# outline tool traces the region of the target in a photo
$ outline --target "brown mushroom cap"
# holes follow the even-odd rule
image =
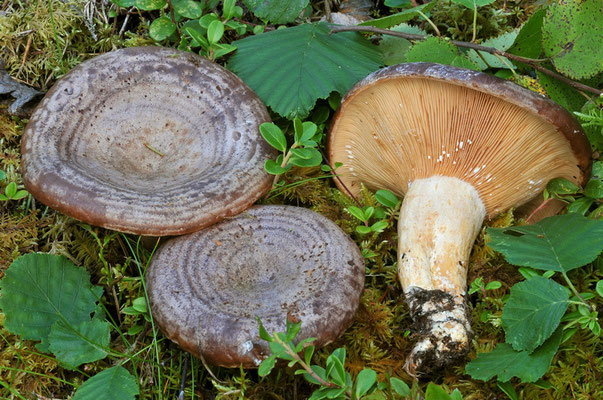
[[[357,84],[345,97],[333,121],[329,141],[330,161],[344,163],[338,172],[345,186],[355,194],[359,192],[361,182],[374,189],[386,188],[400,195],[404,195],[411,181],[432,176],[456,177],[473,185],[479,193],[489,216],[529,201],[544,189],[551,178],[563,177],[579,184],[587,180],[590,163],[590,147],[581,127],[574,117],[557,104],[516,84],[484,73],[431,63],[409,63],[386,68],[372,74]]]
[[[308,209],[289,206],[255,206],[236,217],[192,234],[167,240],[153,257],[146,278],[153,317],[166,336],[191,353],[219,366],[255,368],[270,354],[268,343],[259,338],[258,316],[269,333],[285,331],[287,319],[302,322],[298,340],[315,336],[317,347],[330,343],[350,325],[359,304],[365,276],[364,262],[359,250],[352,240],[330,220]]]
[[[197,230],[245,210],[268,190],[272,179],[263,169],[263,162],[276,153],[259,135],[259,124],[270,120],[267,110],[260,100],[238,77],[216,64],[194,54],[161,47],[124,48],[101,55],[79,65],[57,82],[38,106],[24,132],[22,146],[22,165],[25,185],[28,191],[45,204],[68,215],[91,224],[125,232],[157,236],[182,234]]]

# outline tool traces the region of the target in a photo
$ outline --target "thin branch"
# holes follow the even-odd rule
[[[167,0],[167,2],[169,6],[172,23],[176,26],[176,31],[178,39],[178,42],[182,41],[181,40],[181,36],[180,31],[176,22],[175,17],[174,6],[173,8],[172,0]]]
[[[491,47],[484,46],[473,43],[451,40],[451,43],[459,47],[467,48],[505,57],[512,60],[526,64],[543,73],[561,81],[579,90],[585,91],[599,95],[603,95],[603,91],[572,80],[541,66],[537,63],[548,60],[537,59],[533,59],[519,56]],[[409,40],[425,40],[429,37],[426,35],[398,32],[370,26],[337,26],[331,28],[331,33],[336,33],[349,31],[364,32],[368,32],[399,37]]]

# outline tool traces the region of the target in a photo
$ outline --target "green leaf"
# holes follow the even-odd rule
[[[383,232],[384,229],[388,226],[388,222],[383,220],[382,221],[378,221],[374,223],[374,224],[370,226],[370,230],[373,232]]]
[[[302,149],[295,149],[291,150],[293,155],[290,160],[291,163],[299,167],[312,167],[320,165],[322,161],[322,155],[317,149],[313,148],[304,148]]]
[[[599,0],[584,0],[580,1],[565,1],[551,4],[547,10],[542,29],[542,37],[544,52],[547,57],[551,57],[555,68],[563,74],[575,79],[582,79],[594,76],[603,70],[603,58],[601,54],[601,44],[603,40],[603,25],[600,20],[603,13],[603,2]]]
[[[96,361],[104,358],[107,354],[106,350],[109,346],[110,338],[110,323],[97,319],[92,319],[73,326],[67,326],[61,321],[57,321],[52,327],[48,338],[50,351],[56,356],[58,361],[64,364],[70,368],[76,368],[81,364]]]
[[[555,178],[548,182],[546,189],[551,193],[560,195],[569,194],[574,194],[580,191],[582,189],[572,182],[564,178]]]
[[[591,178],[585,187],[584,191],[585,195],[594,199],[598,199],[603,197],[603,181],[599,179],[592,179]]]
[[[7,176],[6,173],[2,170],[0,170],[0,181],[4,180],[4,178],[5,180]]]
[[[326,374],[326,370],[323,368],[317,365],[311,365],[310,367],[315,374],[322,379],[326,381],[327,379]],[[309,382],[315,384],[320,385],[320,382],[313,377],[313,376],[306,372],[306,373],[303,374],[304,378]]]
[[[218,42],[222,37],[224,33],[224,29],[225,29],[223,24],[222,21],[216,20],[210,23],[207,29],[207,35],[208,41],[210,44],[214,44]]]
[[[568,213],[575,213],[580,215],[584,215],[589,209],[593,203],[594,199],[587,197],[583,197],[573,202],[569,205],[567,209]]]
[[[394,208],[398,204],[399,200],[397,196],[389,190],[381,189],[377,190],[375,194],[375,198],[378,202],[386,207],[390,208]]]
[[[541,31],[544,17],[546,12],[544,8],[534,13],[530,18],[521,28],[512,46],[508,50],[509,53],[528,58],[539,58],[542,52],[542,43],[541,41],[542,35]]]
[[[202,16],[199,21],[199,25],[206,30],[212,22],[216,21],[220,21],[219,17],[214,13],[210,13]]]
[[[417,42],[409,51],[407,54],[407,62],[415,62],[419,61],[432,62],[449,65],[476,70],[479,70],[479,66],[468,58],[454,45],[447,40],[434,37],[429,37],[428,39],[421,42]]]
[[[510,382],[497,382],[497,386],[510,398],[508,399],[515,400],[519,400],[518,396],[512,383]]]
[[[476,358],[467,364],[465,370],[473,379],[487,381],[497,375],[500,382],[507,382],[513,377],[517,377],[523,382],[535,382],[546,373],[556,352],[560,344],[563,330],[559,328],[544,344],[539,347],[532,353],[525,351],[515,351],[511,345],[506,343],[498,344],[492,352],[479,354]]]
[[[299,332],[301,328],[301,322],[293,323],[287,322],[286,342],[290,342],[291,341],[296,337]]]
[[[510,297],[504,307],[502,315],[502,325],[506,334],[506,342],[511,344],[518,351],[525,350],[531,353],[536,348],[542,344],[557,328],[567,308],[569,296],[566,288],[552,280],[538,276],[516,284],[511,289]]]
[[[287,170],[287,169],[281,167],[279,163],[278,163],[273,160],[269,159],[265,161],[264,168],[269,174],[274,175],[281,175],[288,171]]]
[[[596,292],[597,292],[599,296],[603,297],[603,280],[599,280],[596,285]]]
[[[471,49],[467,53],[468,58],[470,59],[483,70],[489,68],[514,69],[514,66],[511,61],[504,57],[495,55],[481,51],[479,52]],[[508,49],[514,42],[520,30],[517,29],[489,39],[481,43],[482,46],[491,47],[504,51]]]
[[[391,378],[390,379],[390,384],[392,389],[396,393],[403,396],[410,396],[411,392],[410,388],[409,387],[405,382],[400,379],[393,377]]]
[[[15,195],[17,191],[17,186],[15,182],[10,182],[5,188],[5,194],[8,198],[12,199]]]
[[[44,340],[37,347],[42,351],[48,351],[47,340],[53,324],[58,321],[74,326],[90,319],[90,315],[95,311],[97,299],[102,293],[102,288],[96,288],[91,285],[88,272],[83,268],[78,268],[65,257],[41,253],[30,253],[16,259],[7,270],[0,284],[2,295],[0,299],[0,305],[6,317],[5,328],[11,332],[20,335],[23,339],[38,340]]]
[[[380,54],[375,46],[359,34],[351,32],[345,32],[331,35],[329,26],[324,23],[314,23],[277,30],[233,42],[238,48],[237,52],[231,57],[228,65],[230,69],[240,77],[258,94],[261,99],[277,113],[290,119],[297,117],[304,118],[314,106],[317,98],[327,98],[334,91],[346,93],[353,84],[381,66]]]
[[[273,339],[269,333],[266,330],[261,321],[259,317],[256,316],[256,319],[259,325],[259,334],[260,338],[269,342],[271,342],[274,340]]]
[[[372,232],[371,228],[367,226],[363,225],[360,225],[356,227],[356,232],[360,233],[361,234],[367,234]]]
[[[454,389],[452,393],[450,395],[450,399],[453,400],[463,400],[463,398],[462,393],[458,390],[460,389]]]
[[[285,152],[287,146],[287,142],[284,134],[278,126],[273,123],[267,123],[269,122],[260,124],[260,132],[263,138],[273,147],[281,152]]]
[[[174,33],[176,29],[176,25],[172,22],[170,18],[166,16],[164,16],[156,19],[152,22],[149,28],[149,34],[155,41],[160,41],[165,39]]]
[[[355,217],[361,221],[365,222],[367,219],[364,214],[364,211],[358,207],[354,206],[351,206],[346,209],[351,215]]]
[[[172,4],[176,13],[184,17],[191,19],[196,19],[202,17],[203,7],[200,2],[191,0],[172,0]]]
[[[111,2],[112,2],[120,7],[124,8],[128,8],[136,4],[136,0],[111,0]]]
[[[229,19],[233,17],[235,13],[235,0],[224,0],[223,5],[223,18],[225,19]]]
[[[425,393],[425,400],[450,400],[450,397],[443,388],[437,385],[430,382],[427,387],[427,389]]]
[[[413,44],[407,39],[386,35],[384,35],[381,40],[378,47],[382,53],[385,65],[393,65],[406,62],[406,54]],[[426,32],[417,27],[403,23],[389,29],[398,32],[426,35]]]
[[[214,58],[218,58],[230,53],[236,50],[236,46],[235,46],[228,44],[213,44],[212,48],[214,52]]]
[[[306,363],[306,364],[310,365],[311,363],[311,359],[314,353],[315,347],[316,346],[311,345],[307,347],[304,352],[304,359]]]
[[[266,19],[275,24],[285,24],[293,21],[298,18],[309,2],[309,0],[243,0],[243,2],[252,12],[255,16],[261,19]]]
[[[377,374],[374,370],[364,368],[358,375],[356,379],[356,388],[355,392],[356,398],[359,398],[367,393],[373,386],[377,381]]]
[[[574,88],[565,83],[554,78],[539,71],[535,71],[539,82],[543,87],[550,98],[565,108],[570,111],[579,111],[586,102],[587,99],[583,96]],[[542,65],[546,67],[551,64],[547,64]]]
[[[452,0],[453,4],[454,3],[460,4],[470,9],[474,9],[475,7],[479,7],[493,3],[496,0]]]
[[[14,200],[18,200],[23,198],[27,196],[28,196],[29,193],[25,190],[20,190],[12,196],[13,201]]]
[[[265,376],[269,375],[273,368],[274,368],[276,361],[276,357],[275,355],[271,355],[271,356],[262,361],[258,369],[258,375],[262,377]]]
[[[135,377],[130,374],[126,369],[120,366],[115,366],[105,370],[88,379],[76,392],[71,400],[134,400],[135,396],[139,394],[139,389]]]
[[[496,229],[489,228],[488,233],[491,239],[488,245],[497,251],[503,254],[509,263],[520,266],[529,266],[536,269],[566,272],[592,262],[603,249],[603,221],[592,220],[576,214],[567,214],[546,218],[534,225]]]
[[[166,5],[167,4],[166,0],[136,0],[136,7],[142,10],[148,11],[152,10],[156,10],[163,9]]]
[[[420,15],[419,12],[426,13],[430,11],[434,7],[436,2],[431,2],[409,9],[384,17],[365,21],[357,25],[364,26],[373,26],[381,28],[388,28],[401,23],[409,21],[415,18]]]

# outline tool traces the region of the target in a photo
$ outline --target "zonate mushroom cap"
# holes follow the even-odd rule
[[[274,151],[259,135],[259,125],[269,120],[268,112],[257,96],[235,75],[214,63],[191,53],[157,47],[143,47],[118,50],[88,60],[72,70],[55,84],[36,109],[25,130],[22,143],[22,166],[25,185],[28,191],[45,204],[79,220],[118,231],[155,236],[183,234],[197,230],[245,210],[269,189],[272,177],[263,170],[263,161],[274,156]]]
[[[538,94],[505,80],[483,73],[434,63],[408,63],[385,68],[372,74],[354,86],[345,97],[333,121],[329,141],[330,161],[344,163],[337,173],[344,184],[354,195],[359,192],[361,182],[374,189],[386,188],[403,196],[413,180],[433,176],[450,176],[468,182],[476,188],[490,216],[526,202],[544,190],[549,180],[560,176],[581,185],[587,180],[590,163],[590,147],[580,124],[562,107]]]
[[[152,259],[146,278],[153,317],[166,336],[191,353],[213,364],[228,367],[256,368],[270,353],[268,342],[259,338],[258,316],[269,333],[286,331],[286,320],[302,322],[297,340],[316,337],[315,346],[329,344],[351,324],[363,290],[365,271],[363,259],[358,248],[344,232],[328,219],[308,209],[289,206],[255,206],[240,215],[193,234],[171,239],[164,243]]]

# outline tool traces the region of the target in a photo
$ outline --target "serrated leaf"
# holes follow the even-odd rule
[[[353,84],[378,68],[381,64],[380,53],[368,40],[356,33],[346,32],[331,35],[329,26],[324,23],[315,23],[277,30],[233,42],[239,50],[230,58],[228,66],[252,88],[266,104],[279,114],[290,119],[297,117],[304,118],[313,107],[318,98],[326,98],[334,91],[346,93]]]
[[[76,392],[71,400],[134,400],[135,396],[139,394],[139,389],[135,377],[130,374],[126,369],[120,366],[116,366],[105,370],[88,379]]]
[[[550,279],[539,276],[520,282],[513,286],[508,300],[504,307],[502,315],[502,325],[506,334],[506,342],[512,345],[514,349],[520,351],[524,350],[530,353],[544,342],[557,329],[562,317],[567,309],[569,296],[567,290],[561,285]]]
[[[576,214],[568,214],[546,218],[535,224],[527,226],[521,226],[497,229],[489,228],[488,233],[491,239],[488,245],[505,256],[506,260],[511,264],[530,267],[543,270],[551,270],[561,272],[566,272],[592,262],[603,249],[603,221],[592,220]]]
[[[460,4],[470,9],[474,9],[475,7],[479,7],[493,3],[496,0],[452,0],[453,4],[454,3]]]
[[[70,368],[76,368],[81,364],[96,361],[104,358],[107,354],[106,350],[109,346],[110,338],[110,323],[97,319],[92,319],[73,326],[69,326],[58,320],[52,327],[48,339],[50,351],[55,355],[58,361]]]
[[[385,65],[393,65],[406,62],[406,54],[413,44],[407,39],[386,35],[384,35],[381,40],[378,47],[382,53]],[[426,32],[417,27],[403,23],[389,29],[398,32],[426,35]]]
[[[400,379],[393,377],[391,378],[390,379],[390,384],[395,393],[396,393],[403,396],[410,396],[411,392],[410,388],[409,387],[405,382]]]
[[[523,382],[535,382],[545,374],[549,368],[552,360],[560,345],[563,329],[558,329],[544,344],[539,347],[532,353],[525,351],[515,351],[511,345],[506,343],[498,344],[492,352],[479,354],[476,358],[467,364],[465,370],[473,379],[487,381],[497,375],[500,382],[507,382],[513,377],[517,377]]]
[[[189,0],[172,0],[173,7],[175,12],[180,15],[187,18],[192,19],[196,19],[202,16],[203,7],[201,3],[197,1]]]
[[[102,288],[95,288],[90,283],[90,276],[85,269],[76,267],[65,257],[41,253],[30,253],[16,259],[7,270],[4,277],[0,282],[0,289],[2,293],[0,300],[0,305],[6,317],[5,324],[6,329],[13,333],[20,335],[24,339],[46,341],[36,346],[42,351],[47,351],[47,345],[46,340],[54,323],[60,320],[72,325],[76,325],[84,321],[90,320],[90,315],[95,311],[97,299],[102,292]]]
[[[356,383],[356,391],[355,389],[356,398],[359,398],[367,393],[373,386],[377,381],[377,374],[374,370],[365,368],[357,374]]]
[[[528,58],[539,58],[542,52],[542,27],[543,21],[546,11],[542,9],[534,13],[530,18],[521,28],[512,46],[508,50],[509,53]]]
[[[479,70],[479,66],[468,58],[454,45],[446,40],[434,37],[430,37],[422,42],[418,42],[407,52],[407,62],[417,62],[421,61],[428,62],[432,62],[449,65],[476,70]]]
[[[545,90],[547,95],[553,100],[569,111],[579,111],[586,102],[588,100],[583,96],[574,88],[569,85],[539,71],[536,71],[536,73],[538,80]],[[549,62],[543,65],[543,66],[550,69],[554,69]]]
[[[419,16],[421,14],[418,12],[427,13],[434,7],[437,2],[432,1],[428,3],[409,9],[384,17],[365,21],[357,25],[364,26],[373,26],[381,28],[388,28],[411,20]]]
[[[243,0],[243,2],[252,12],[255,16],[262,19],[266,19],[276,24],[285,24],[293,21],[300,16],[301,12],[305,9],[309,2],[309,0]]]
[[[548,8],[543,22],[542,33],[543,48],[546,56],[551,58],[556,70],[574,79],[582,79],[594,76],[603,70],[603,58],[600,50],[603,39],[603,25],[600,20],[603,13],[603,2],[599,0],[584,0],[580,1],[562,1],[552,4]]]
[[[155,41],[160,41],[165,39],[175,32],[176,26],[169,17],[165,16],[154,19],[149,28],[149,34]]]
[[[489,68],[513,69],[515,68],[511,61],[504,57],[495,55],[481,51],[479,52],[472,49],[465,54],[470,59],[483,70]],[[520,30],[517,29],[489,39],[481,43],[482,46],[491,47],[504,51],[508,49],[514,42]]]
[[[165,7],[167,3],[166,0],[136,0],[136,7],[142,10],[148,11],[153,10],[157,10],[161,9]]]

